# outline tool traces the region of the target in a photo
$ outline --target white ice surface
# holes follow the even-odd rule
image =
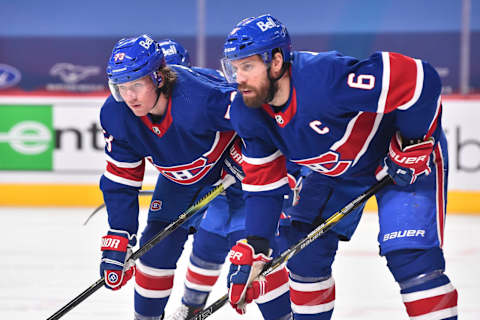
[[[0,266],[0,319],[19,320],[46,319],[100,278],[98,272],[100,237],[108,230],[105,211],[100,212],[85,226],[81,225],[93,209],[37,208],[0,208],[0,219],[3,244],[0,248],[1,261]],[[341,243],[333,269],[336,285],[336,305],[333,319],[352,319],[387,320],[407,319],[397,286],[387,269],[385,260],[378,256],[376,238],[378,230],[376,214],[365,214],[352,240],[348,243]],[[480,320],[480,243],[475,233],[480,230],[480,215],[471,216],[449,215],[447,219],[444,248],[447,261],[447,273],[459,292],[459,320]],[[77,320],[83,319],[133,320],[133,280],[124,288],[115,292],[102,288],[61,318]],[[192,244],[188,241],[177,270],[173,292],[166,310],[167,314],[178,306],[183,292],[183,280],[188,256]],[[208,319],[216,319],[262,319],[256,306],[250,305],[245,316],[238,316],[227,304]],[[211,303],[226,293],[225,268],[209,299]],[[141,213],[141,221],[145,222],[145,212]]]

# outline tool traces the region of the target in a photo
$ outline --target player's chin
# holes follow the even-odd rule
[[[243,95],[243,100],[245,105],[250,108],[259,108],[262,106],[263,102],[264,101],[257,96],[258,95],[249,96]]]

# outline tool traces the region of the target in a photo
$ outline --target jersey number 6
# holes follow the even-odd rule
[[[347,82],[350,87],[355,88],[370,90],[374,88],[375,82],[375,77],[372,75],[367,75],[363,74],[359,75],[355,81],[355,74],[353,73],[349,73],[351,74],[348,74]]]

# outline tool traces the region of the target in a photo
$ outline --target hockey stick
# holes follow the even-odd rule
[[[154,246],[174,231],[181,225],[209,203],[235,182],[235,180],[231,175],[227,175],[221,182],[221,183],[196,202],[178,217],[178,219],[171,223],[131,255],[129,260],[136,260],[142,256]],[[55,320],[59,319],[68,312],[104,285],[105,281],[105,277],[102,277],[76,297],[52,315],[46,320]]]
[[[357,208],[382,188],[393,182],[390,176],[387,176],[378,182],[334,214],[312,231],[305,237],[297,243],[293,245],[279,256],[263,267],[261,275],[265,276],[270,273],[288,260],[329,230],[343,218]],[[187,320],[204,320],[228,302],[228,294],[224,295],[202,311],[191,317]]]
[[[85,226],[95,214],[106,206],[105,203],[103,203],[94,210],[87,218],[83,224]],[[140,190],[139,192],[139,196],[149,195],[153,195],[154,190]]]

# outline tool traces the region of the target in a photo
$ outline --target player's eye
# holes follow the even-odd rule
[[[253,64],[249,63],[242,65],[242,71],[251,71],[253,68]]]

